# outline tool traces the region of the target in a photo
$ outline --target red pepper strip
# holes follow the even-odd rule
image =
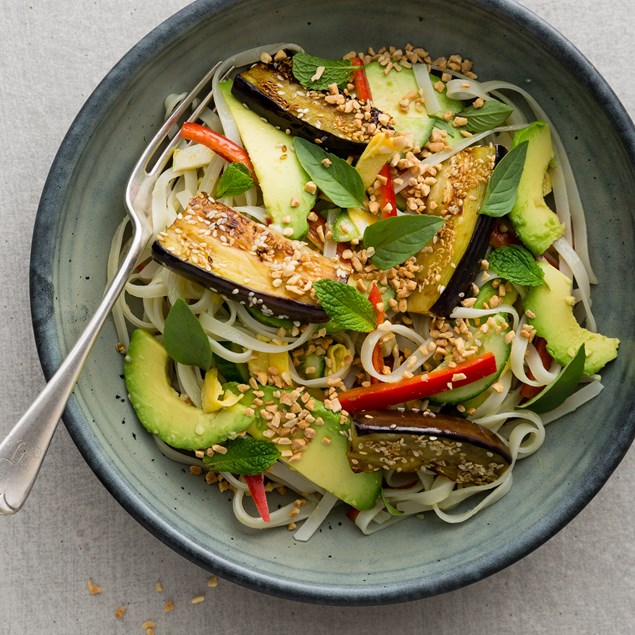
[[[377,287],[377,283],[374,281],[371,287],[368,298],[375,310],[376,316],[376,324],[378,325],[384,322],[385,318],[385,311],[383,305],[383,299]],[[378,341],[373,350],[372,357],[373,368],[379,373],[382,373],[384,365],[384,358],[382,352],[381,345]],[[375,377],[371,377],[370,380],[372,384],[378,383],[381,381]]]
[[[353,73],[353,83],[354,81],[356,95],[358,99],[367,100],[373,99],[365,70],[363,60],[358,57],[353,57],[351,61],[354,68]]]
[[[256,475],[243,475],[257,509],[264,522],[271,522],[264,485],[263,474]]]
[[[392,217],[397,215],[397,208],[393,180],[391,173],[389,164],[385,164],[379,172],[379,176],[383,177],[387,181],[381,184],[380,191],[380,206],[382,218]],[[390,205],[390,210],[386,209],[388,205]]]
[[[360,387],[341,393],[338,398],[343,409],[349,412],[357,412],[367,410],[380,410],[395,405],[417,399],[422,399],[449,389],[449,383],[453,389],[468,384],[493,374],[496,370],[496,361],[493,353],[489,352],[478,356],[453,368],[444,368],[393,383],[385,383],[375,384],[368,387]],[[458,374],[465,375],[464,379],[452,379]]]
[[[385,321],[385,311],[382,297],[378,289],[377,284],[374,280],[371,288],[368,298],[371,303],[372,304],[376,314],[376,320],[377,326]]]
[[[214,131],[209,128],[193,122],[186,122],[182,125],[181,132],[181,136],[185,139],[199,143],[208,147],[224,159],[230,162],[236,162],[244,164],[249,170],[254,181],[257,182],[257,180],[252,162],[246,150],[235,143],[226,137]]]
[[[533,343],[538,353],[545,368],[549,368],[553,360],[546,347],[546,340],[541,337],[535,337]],[[544,388],[544,386],[533,386],[525,383],[521,388],[520,395],[526,399],[530,399],[540,393]],[[527,375],[530,379],[534,379],[533,374],[528,370]]]

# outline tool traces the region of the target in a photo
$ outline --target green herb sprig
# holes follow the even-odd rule
[[[419,252],[434,236],[444,223],[441,217],[426,215],[412,215],[408,214],[384,219],[370,225],[365,230],[363,240],[365,248],[373,247],[375,251],[370,261],[380,269],[385,270],[403,263],[409,258]]]
[[[216,197],[231,196],[236,196],[249,190],[255,184],[247,166],[239,162],[233,162],[228,165],[219,179],[216,186]]]
[[[241,475],[256,475],[265,471],[278,460],[281,454],[276,445],[270,442],[254,439],[250,437],[237,437],[236,439],[228,440],[224,445],[227,451],[225,454],[215,453],[210,457],[206,455],[203,459],[204,464],[211,470],[228,472]]]
[[[342,328],[358,332],[370,332],[376,327],[376,313],[370,301],[351,286],[331,279],[323,279],[313,283],[313,288],[320,303],[333,322]]]
[[[491,175],[479,213],[485,215],[493,217],[501,217],[509,213],[516,203],[518,186],[523,173],[527,151],[528,142],[526,141],[516,146],[506,154],[496,167]]]
[[[337,156],[324,150],[317,145],[299,137],[294,137],[293,141],[297,158],[304,169],[322,192],[336,205],[343,208],[354,207],[362,207],[364,203],[365,191],[364,184],[357,170],[344,160]]]
[[[544,273],[535,260],[532,254],[526,249],[517,245],[509,245],[495,249],[488,255],[489,268],[503,278],[510,282],[524,286],[540,286],[544,281]]]
[[[205,370],[209,370],[213,363],[212,351],[209,340],[200,323],[184,300],[180,297],[171,308],[165,321],[164,336],[164,346],[170,357],[179,363],[199,367]]]
[[[292,72],[295,78],[305,87],[314,90],[326,90],[330,85],[334,83],[340,87],[344,87],[350,79],[353,67],[349,60],[332,60],[326,59],[300,52],[295,54],[292,59]],[[319,78],[314,81],[312,78],[316,76],[319,67],[325,68]]]
[[[479,108],[475,108],[471,106],[465,110],[459,113],[459,116],[465,117],[468,121],[465,127],[469,132],[478,133],[493,129],[503,124],[508,117],[513,112],[513,108],[501,102],[494,100],[488,100]]]

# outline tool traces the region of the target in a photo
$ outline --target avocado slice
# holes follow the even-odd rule
[[[221,89],[246,149],[250,156],[262,191],[266,209],[274,224],[283,230],[289,226],[293,231],[291,238],[302,239],[308,231],[307,217],[315,203],[316,195],[306,191],[305,187],[310,178],[301,166],[292,149],[292,137],[264,120],[257,114],[240,103],[232,94],[232,81],[221,82]]]
[[[533,254],[537,256],[545,252],[555,240],[563,236],[564,228],[557,215],[547,205],[544,199],[544,184],[548,169],[554,158],[554,154],[549,125],[543,121],[535,121],[527,127],[515,133],[512,144],[512,148],[526,141],[528,145],[523,172],[518,186],[516,202],[509,215],[510,219],[518,237]]]
[[[378,473],[353,473],[348,461],[350,419],[346,418],[343,425],[340,421],[341,415],[326,408],[324,404],[318,400],[314,400],[312,414],[316,421],[323,421],[322,425],[312,424],[315,435],[305,447],[299,460],[291,460],[283,454],[282,459],[292,468],[317,485],[359,510],[372,509],[380,492],[382,476]],[[267,440],[265,433],[270,428],[267,421],[262,418],[256,410],[257,414],[248,430],[249,434],[256,439]],[[268,386],[258,387],[265,394],[262,398],[265,406],[269,403],[276,403],[282,408],[280,400],[274,397],[275,388]],[[250,404],[255,397],[249,391],[245,396],[245,404]],[[282,453],[289,449],[289,445],[276,444]],[[293,394],[293,390],[277,392]]]
[[[156,435],[169,445],[180,449],[195,450],[209,447],[243,431],[251,424],[252,418],[245,414],[246,406],[240,402],[232,406],[213,413],[206,414],[203,410],[183,401],[171,385],[168,376],[168,367],[169,357],[163,345],[153,336],[141,329],[137,329],[132,334],[124,365],[124,374],[129,397],[137,416],[144,427],[151,433]]]
[[[403,68],[400,72],[392,71],[385,75],[385,68],[377,62],[372,62],[365,66],[366,74],[371,91],[373,105],[381,111],[392,116],[394,129],[398,132],[411,133],[417,145],[422,146],[426,143],[436,122],[434,118],[429,116],[438,113],[429,113],[424,109],[417,109],[414,102],[409,103],[407,112],[401,108],[400,102],[404,97],[417,93],[419,87],[412,69]],[[441,108],[441,115],[449,111],[455,113],[459,112],[465,107],[462,102],[448,98],[445,90],[437,95]],[[459,131],[454,128],[451,132],[448,128],[448,140],[451,145],[453,140],[462,138]],[[440,80],[437,76],[431,76],[433,84]]]
[[[562,365],[567,365],[574,357],[581,346],[585,345],[586,359],[584,365],[584,375],[590,375],[598,372],[605,364],[616,358],[620,339],[608,337],[588,330],[579,325],[573,313],[572,288],[572,281],[557,269],[545,261],[537,261],[538,266],[544,271],[544,281],[542,285],[529,289],[523,303],[523,309],[536,317],[528,317],[528,321],[536,330],[537,334],[546,340],[548,352]]]
[[[257,390],[247,390],[240,402],[230,407],[208,414],[182,400],[170,384],[167,371],[169,357],[162,344],[155,337],[138,328],[133,333],[124,366],[124,375],[131,402],[140,421],[147,430],[174,448],[192,450],[203,449],[224,441],[246,431],[256,439],[271,440],[263,433],[269,429],[268,422],[261,415],[263,409],[274,404],[283,414],[291,411],[294,403],[283,395],[294,396],[294,390],[281,390],[271,386],[262,386]],[[340,415],[328,409],[318,400],[314,400],[312,414],[316,421],[323,421],[322,426],[314,423],[310,426],[315,432],[312,438],[304,434],[304,429],[299,429],[291,434],[308,441],[299,460],[289,461],[290,456],[281,458],[291,467],[316,484],[357,509],[370,509],[375,504],[381,485],[381,474],[355,474],[350,468],[347,457],[350,420],[340,423]],[[238,392],[237,384],[229,383],[224,386],[226,391]],[[262,399],[262,406],[249,409],[257,398]],[[290,445],[276,444],[282,452],[289,449]],[[280,400],[290,402],[292,406],[284,406]]]

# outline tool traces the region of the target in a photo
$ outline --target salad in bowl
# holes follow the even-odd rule
[[[547,424],[583,406],[602,391],[600,371],[617,356],[619,340],[599,332],[591,308],[591,286],[597,282],[588,253],[584,209],[563,143],[543,108],[524,88],[504,81],[479,82],[472,61],[457,55],[434,59],[425,49],[411,45],[350,53],[337,60],[312,56],[294,43],[282,43],[245,51],[220,63],[213,80],[213,105],[177,129],[181,142],[154,188],[152,203],[154,238],[113,312],[129,398],[138,417],[165,456],[190,466],[190,472],[231,493],[236,520],[252,528],[288,527],[299,542],[310,539],[336,505],[348,505],[348,516],[366,535],[413,517],[431,514],[448,523],[464,522],[511,490],[515,464],[541,449]],[[114,275],[129,236],[125,219],[113,238],[108,274]],[[166,117],[176,108],[183,95],[166,97]]]

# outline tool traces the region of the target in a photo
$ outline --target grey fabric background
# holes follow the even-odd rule
[[[443,596],[400,605],[360,608],[310,606],[264,596],[221,580],[216,588],[207,587],[209,574],[181,558],[151,536],[120,508],[89,470],[63,426],[59,428],[27,506],[15,517],[0,518],[0,634],[142,633],[145,620],[155,620],[157,633],[275,634],[301,631],[309,635],[344,632],[350,635],[385,632],[450,634],[457,633],[498,635],[511,633],[618,634],[635,632],[634,509],[633,500],[635,453],[631,451],[601,492],[575,520],[549,542],[517,564],[481,582]],[[77,111],[101,78],[136,41],[164,19],[187,4],[187,0],[103,0],[79,3],[72,0],[0,0],[0,181],[2,230],[0,234],[0,339],[1,345],[0,436],[4,435],[29,404],[43,384],[29,317],[28,268],[31,233],[39,196],[56,150]],[[580,48],[606,77],[631,113],[635,113],[633,58],[635,4],[630,0],[524,0],[523,4],[544,17]],[[90,596],[86,583],[91,578],[104,589],[100,595]],[[164,615],[163,603],[173,598],[176,610]],[[123,620],[116,619],[113,612],[122,605],[128,606]],[[192,606],[191,598],[204,593],[206,602]],[[163,594],[153,588],[158,580],[164,585]]]

